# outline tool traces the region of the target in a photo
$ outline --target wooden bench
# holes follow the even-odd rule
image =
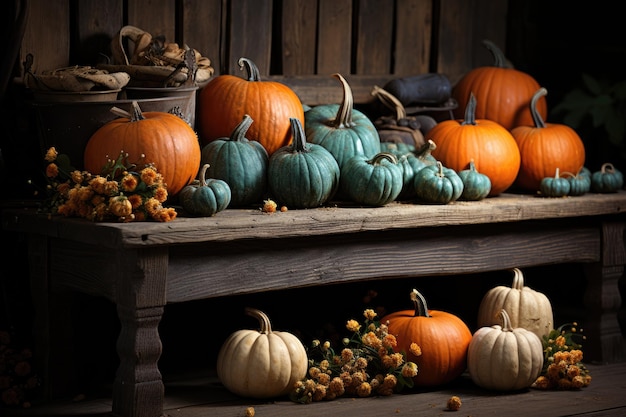
[[[31,285],[36,313],[36,332],[39,362],[48,395],[52,395],[68,386],[67,371],[72,360],[66,346],[69,310],[61,295],[69,290],[104,297],[115,303],[122,328],[116,345],[120,361],[113,388],[113,414],[125,417],[162,417],[164,387],[158,365],[162,350],[158,329],[166,304],[295,288],[388,279],[458,275],[562,263],[581,263],[587,276],[584,311],[586,323],[585,360],[604,362],[624,361],[626,357],[618,316],[622,313],[620,287],[626,261],[624,238],[626,222],[626,191],[613,194],[590,194],[579,197],[553,199],[525,195],[505,194],[478,202],[458,202],[441,206],[397,202],[381,208],[331,207],[266,214],[258,210],[228,209],[210,218],[178,218],[168,223],[95,223],[82,219],[46,216],[31,210],[5,210],[2,219],[3,229],[28,236]]]

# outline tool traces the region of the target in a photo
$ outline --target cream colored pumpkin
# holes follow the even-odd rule
[[[530,387],[542,371],[544,357],[542,342],[536,334],[523,328],[512,328],[510,318],[505,310],[501,310],[499,316],[502,324],[488,327],[482,327],[474,333],[468,349],[468,372],[473,382],[482,388],[500,391],[510,391],[524,389]]]
[[[522,327],[536,334],[541,339],[543,335],[548,335],[553,328],[553,313],[551,303],[545,294],[524,286],[524,277],[520,269],[513,268],[514,275],[512,287],[500,286],[494,287],[487,292],[480,303],[477,323],[478,327],[490,326],[498,323],[499,312],[503,309],[509,314],[511,322],[513,328]]]
[[[294,335],[288,332],[272,331],[270,321],[266,314],[258,310],[247,308],[246,313],[258,319],[261,327],[259,331],[253,330],[239,330],[230,335],[221,347],[217,360],[217,374],[221,383],[231,392],[244,397],[259,398],[267,398],[276,397],[288,394],[293,388],[294,384],[305,377],[308,369],[308,360],[305,348],[299,339]]]

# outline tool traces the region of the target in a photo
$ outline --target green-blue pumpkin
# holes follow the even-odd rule
[[[417,197],[424,202],[434,204],[446,204],[458,200],[462,194],[464,186],[463,182],[457,173],[453,169],[445,167],[439,160],[435,165],[429,165],[419,171],[415,176],[414,181]]]
[[[372,121],[363,113],[353,107],[353,96],[349,85],[343,76],[339,74],[332,75],[338,79],[343,87],[343,101],[339,104],[324,104],[316,106],[305,112],[305,132],[308,141],[322,146],[328,150],[336,159],[340,168],[353,156],[362,155],[369,159],[380,152],[381,147],[379,135]]]
[[[476,168],[473,160],[471,160],[467,169],[461,170],[458,174],[463,183],[463,190],[459,199],[467,201],[478,201],[487,197],[491,189],[491,182],[488,176],[479,172]]]
[[[334,196],[339,187],[340,173],[338,163],[330,152],[320,145],[306,142],[306,137],[299,119],[295,118],[290,118],[293,140],[291,145],[282,147],[272,154],[269,161],[268,174],[268,180],[271,196],[281,204],[291,208],[314,208],[322,205]]]
[[[268,153],[260,142],[246,139],[246,133],[254,120],[248,115],[244,115],[243,119],[235,128],[229,138],[224,137],[210,142],[202,148],[201,159],[202,164],[209,164],[208,177],[224,180],[230,186],[232,194],[230,207],[240,207],[250,205],[261,201],[267,190],[267,171],[269,160]]]
[[[383,206],[395,200],[401,192],[403,184],[402,169],[396,156],[390,153],[378,153],[371,159],[361,155],[356,155],[346,162],[341,172],[341,187],[342,195],[346,195],[351,201],[367,206]]]
[[[570,183],[566,177],[560,176],[559,168],[556,168],[555,175],[554,177],[546,177],[541,180],[540,185],[540,191],[542,196],[549,197],[562,197],[567,196],[570,192]]]
[[[231,199],[231,191],[229,186],[225,181],[217,179],[206,179],[208,164],[204,164],[201,168],[197,180],[186,186],[179,192],[179,201],[186,214],[195,217],[210,217],[227,208]]]
[[[623,174],[610,163],[604,163],[599,171],[594,172],[591,177],[591,190],[597,193],[607,193],[616,192],[623,188],[624,185]]]

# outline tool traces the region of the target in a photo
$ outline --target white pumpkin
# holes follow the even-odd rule
[[[478,327],[490,326],[499,323],[498,318],[499,312],[503,309],[507,311],[513,328],[522,327],[536,334],[541,339],[544,335],[548,335],[554,326],[552,305],[546,295],[531,288],[524,286],[524,277],[520,269],[513,268],[514,275],[512,287],[500,286],[494,287],[487,292],[480,303],[477,322]]]
[[[512,328],[510,318],[505,310],[501,310],[500,314],[501,324],[488,327],[482,327],[474,333],[468,349],[468,372],[473,382],[482,388],[500,391],[511,391],[529,388],[541,373],[543,365],[544,355],[542,342],[537,335],[523,328]]]
[[[260,324],[260,330],[239,330],[230,335],[221,347],[217,360],[217,374],[220,381],[229,391],[241,396],[261,399],[282,396],[287,394],[294,388],[294,384],[305,377],[308,369],[308,360],[306,351],[300,340],[294,335],[288,332],[272,331],[270,321],[266,314],[256,309],[247,308],[245,313],[258,319]]]

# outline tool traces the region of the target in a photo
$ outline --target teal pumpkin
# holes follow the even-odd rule
[[[181,206],[188,215],[195,217],[210,217],[221,211],[225,210],[231,201],[231,191],[229,186],[225,181],[217,179],[206,179],[208,164],[204,164],[201,168],[197,180],[186,186],[179,192],[179,202]]]
[[[435,165],[430,165],[422,169],[415,176],[414,181],[417,197],[424,202],[434,204],[446,204],[458,200],[462,194],[464,186],[463,182],[457,173],[453,169],[444,167],[440,161],[437,161]]]
[[[343,76],[339,74],[333,74],[343,85],[343,101],[339,104],[324,104],[313,107],[305,113],[305,132],[308,141],[322,146],[328,150],[336,159],[340,168],[353,156],[362,155],[368,159],[380,152],[381,147],[379,135],[372,121],[363,113],[353,107],[353,96],[349,85]]]
[[[268,171],[268,182],[272,197],[289,208],[314,208],[320,206],[333,197],[339,186],[340,171],[337,162],[330,152],[320,145],[306,142],[306,137],[299,119],[295,118],[290,118],[293,139],[292,144],[280,148],[270,156]]]
[[[463,190],[459,199],[467,201],[478,201],[487,197],[491,189],[491,182],[488,176],[481,173],[477,170],[473,160],[471,160],[467,169],[461,170],[458,174],[463,183]]]
[[[569,196],[580,196],[585,194],[589,192],[591,187],[591,176],[583,172],[584,168],[580,170],[578,174],[570,174],[566,176],[570,186]]]
[[[623,188],[624,183],[623,174],[610,163],[604,163],[599,171],[594,172],[591,177],[591,190],[597,193],[607,193],[616,192]]]
[[[554,177],[546,177],[541,180],[540,185],[540,191],[543,196],[548,197],[562,197],[567,196],[570,192],[570,183],[567,178],[560,176],[559,168],[556,168],[555,175]]]
[[[260,142],[246,139],[246,134],[253,120],[247,113],[232,132],[229,138],[223,137],[208,143],[202,148],[201,157],[201,163],[210,165],[208,175],[212,178],[220,179],[229,184],[232,194],[230,207],[239,207],[249,205],[261,201],[267,190],[267,171],[269,160],[268,153]]]
[[[410,150],[401,154],[392,152],[398,157],[398,162],[401,167],[403,172],[403,186],[401,192],[397,198],[399,200],[408,200],[416,197],[416,192],[414,184],[414,180],[415,174],[427,165],[431,165],[436,163],[436,158],[435,160],[431,153],[436,146],[432,140],[429,141],[417,149]]]
[[[363,155],[357,155],[348,160],[341,171],[341,190],[350,200],[362,205],[369,206],[383,206],[395,200],[401,192],[403,184],[402,169],[396,156],[390,153],[379,153],[370,159]]]

